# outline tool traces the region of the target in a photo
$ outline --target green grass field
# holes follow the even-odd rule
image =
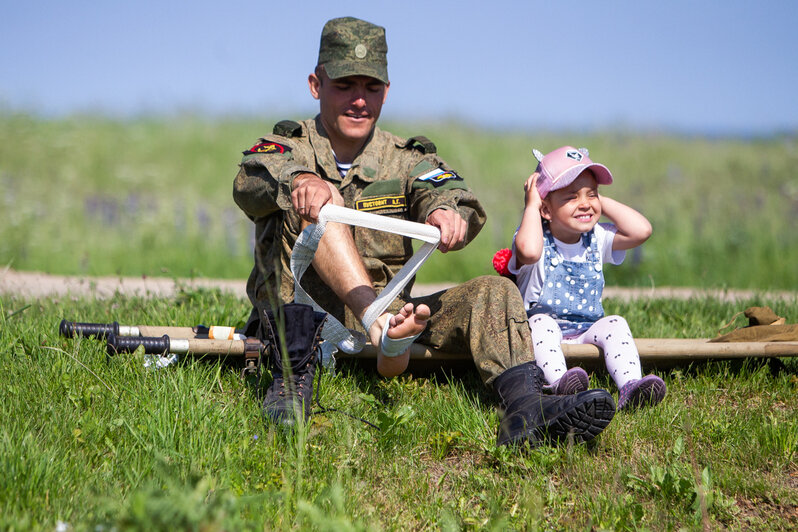
[[[340,412],[316,413],[306,429],[287,434],[265,426],[260,414],[259,387],[242,383],[233,364],[191,359],[161,371],[145,370],[140,355],[108,357],[101,342],[59,338],[57,329],[60,319],[182,325],[228,322],[247,315],[246,302],[214,291],[197,291],[169,299],[118,298],[112,302],[0,299],[0,527],[4,530],[53,530],[59,520],[79,530],[396,530],[419,529],[468,530],[672,530],[676,529],[793,530],[798,526],[798,445],[796,360],[735,363],[721,361],[656,370],[668,384],[668,397],[657,408],[618,415],[593,445],[546,447],[524,453],[494,446],[498,420],[494,399],[471,369],[452,368],[449,372],[381,380],[369,369],[342,363],[336,376],[322,374],[319,403]],[[651,337],[711,337],[741,306],[701,298],[685,302],[660,300],[623,304],[607,300],[607,311],[627,315],[636,335]],[[791,323],[797,320],[795,302],[751,300],[744,305],[768,304]],[[617,393],[604,371],[596,367],[590,383]],[[377,430],[345,414],[362,418],[378,426]]]
[[[498,417],[495,399],[469,367],[381,380],[370,367],[345,363],[321,377],[320,404],[338,411],[316,413],[303,429],[287,434],[265,424],[260,412],[261,385],[241,381],[234,362],[192,358],[159,372],[143,368],[141,354],[108,357],[101,342],[59,338],[59,320],[176,325],[243,322],[250,310],[243,299],[211,290],[186,290],[171,299],[118,298],[94,302],[79,297],[33,300],[0,295],[0,530],[54,530],[60,521],[77,530],[562,530],[795,530],[798,526],[797,359],[710,362],[655,370],[668,384],[668,398],[656,408],[618,415],[593,445],[545,447],[526,452],[494,447]],[[186,117],[119,121],[89,116],[55,120],[0,113],[0,267],[62,274],[245,278],[251,267],[251,225],[232,202],[232,182],[241,152],[271,128],[272,120],[215,120]],[[490,220],[476,241],[460,252],[434,256],[421,270],[419,282],[455,282],[491,272],[492,253],[509,245],[522,208],[522,182],[533,169],[532,146],[548,151],[566,143],[586,147],[614,172],[616,183],[602,191],[641,210],[655,225],[652,239],[606,275],[608,285],[795,290],[798,285],[798,164],[798,136],[743,140],[616,132],[599,135],[480,131],[457,124],[387,126],[400,135],[426,134],[483,201]],[[711,299],[605,302],[605,311],[626,316],[636,337],[709,338],[746,306],[768,305],[790,323],[798,322],[798,300],[760,298],[730,304]],[[618,394],[604,370],[595,367],[590,384]]]
[[[274,120],[209,120],[190,117],[117,121],[88,116],[53,121],[6,113],[0,115],[0,186],[3,190],[0,225],[0,264],[20,270],[38,270],[53,273],[187,276],[245,278],[251,267],[252,226],[232,201],[232,182],[242,153],[262,134],[269,132]],[[607,284],[639,286],[698,286],[707,288],[794,289],[798,284],[798,182],[798,137],[788,136],[752,140],[692,138],[622,132],[593,135],[481,131],[456,124],[420,125],[386,125],[387,129],[406,136],[423,133],[435,141],[440,154],[463,176],[485,206],[489,221],[475,241],[461,252],[434,256],[419,274],[419,282],[461,281],[492,272],[491,259],[496,250],[509,246],[523,206],[522,182],[534,169],[531,147],[548,151],[566,143],[589,148],[594,159],[609,166],[616,182],[601,192],[632,205],[649,217],[655,229],[651,240],[630,254],[622,267],[607,269]]]

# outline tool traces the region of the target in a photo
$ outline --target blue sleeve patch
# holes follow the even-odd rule
[[[435,187],[441,186],[441,185],[450,180],[462,181],[463,179],[453,171],[447,171],[441,168],[437,168],[418,177],[416,180],[426,182],[431,184]]]

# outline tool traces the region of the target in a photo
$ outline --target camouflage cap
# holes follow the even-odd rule
[[[327,75],[332,79],[355,75],[362,75],[375,78],[387,84],[389,82],[387,68],[387,45],[384,28],[353,17],[344,17],[329,20],[324,26],[321,36],[318,61],[318,66],[324,66]]]

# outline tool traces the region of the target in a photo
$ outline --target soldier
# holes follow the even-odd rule
[[[234,183],[234,200],[256,225],[255,263],[246,287],[254,308],[248,325],[251,331],[268,310],[293,301],[293,280],[290,269],[290,252],[303,228],[316,221],[321,207],[328,203],[433,225],[441,230],[440,251],[444,253],[462,248],[476,236],[487,219],[482,207],[461,176],[437,155],[435,145],[423,136],[401,139],[375,126],[390,88],[387,67],[387,47],[384,28],[353,17],[330,19],[322,30],[317,67],[308,78],[310,93],[320,103],[320,114],[303,122],[283,121],[245,153]],[[487,275],[435,294],[412,299],[409,284],[388,310],[365,331],[361,323],[365,310],[413,253],[411,242],[402,236],[329,222],[312,263],[301,283],[313,299],[348,328],[365,332],[379,351],[376,367],[382,376],[398,375],[407,368],[411,341],[447,352],[469,352],[483,381],[498,393],[504,413],[498,432],[497,444],[529,443],[534,446],[547,439],[560,440],[571,434],[577,442],[592,439],[607,426],[616,411],[611,396],[604,390],[591,390],[570,396],[542,395],[543,375],[535,364],[526,313],[519,291],[509,279]],[[312,396],[313,363],[292,368],[293,385],[286,387],[282,375],[277,375],[264,402],[265,415],[278,423],[294,423],[294,401],[303,401],[307,417]]]

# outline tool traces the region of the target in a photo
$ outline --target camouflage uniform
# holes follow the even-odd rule
[[[320,100],[321,115],[301,123],[285,121],[246,152],[234,185],[234,200],[256,224],[255,265],[246,288],[254,307],[249,325],[257,325],[260,332],[274,320],[264,310],[293,300],[293,282],[290,271],[290,254],[303,223],[291,203],[291,189],[298,174],[311,173],[337,188],[347,207],[423,223],[436,208],[456,211],[467,223],[466,243],[472,241],[486,220],[484,211],[463,180],[436,155],[434,145],[423,137],[402,140],[375,127],[376,117],[368,125],[373,127],[344,178],[340,178],[329,137],[321,125],[349,110],[325,106],[319,77],[323,71],[330,80],[362,75],[388,84],[385,28],[351,17],[328,20],[322,31],[316,74],[308,79],[312,94]],[[478,278],[451,289],[421,298],[409,298],[409,285],[389,309],[395,312],[407,301],[428,304],[432,314],[418,342],[447,352],[470,352],[483,380],[495,389],[504,411],[497,433],[497,445],[529,444],[535,447],[547,441],[589,441],[605,428],[615,413],[612,397],[604,390],[591,390],[568,396],[543,394],[544,374],[533,361],[531,339],[520,291],[506,278],[494,276]],[[285,354],[276,349],[270,354],[273,378],[263,401],[264,416],[271,422],[289,427],[310,417],[317,350],[289,349]],[[412,242],[400,236],[352,226],[352,236],[376,292],[382,290],[412,255]],[[360,323],[318,276],[311,267],[303,278],[303,287],[320,305],[350,328],[361,329]],[[347,94],[348,82],[362,83],[362,77],[341,84],[350,109],[370,104],[377,114],[365,118],[378,116],[386,93],[382,92],[382,101],[368,103],[360,93]],[[316,327],[304,306],[291,306],[297,317],[291,321],[304,336]],[[339,132],[329,131],[337,141]],[[359,130],[353,137],[362,139]]]
[[[293,301],[293,278],[290,271],[290,252],[301,230],[301,220],[291,205],[291,187],[294,177],[301,173],[312,173],[337,186],[347,207],[423,223],[432,211],[439,208],[455,210],[468,222],[467,243],[475,237],[485,222],[484,210],[462,179],[436,154],[434,145],[422,136],[405,140],[376,128],[344,179],[340,177],[329,143],[318,118],[300,123],[284,121],[276,125],[272,135],[264,137],[244,155],[234,186],[234,200],[256,224],[255,264],[247,284],[247,293],[256,309],[269,309],[277,302],[284,303]],[[510,367],[532,359],[532,351],[525,310],[517,287],[507,279],[487,275],[437,294],[419,298],[410,298],[411,281],[389,310],[394,313],[408,301],[427,304],[433,312],[429,324],[417,342],[447,352],[471,352],[483,379],[487,382]],[[354,240],[377,292],[384,288],[413,253],[411,240],[398,235],[352,226]],[[363,331],[361,324],[310,267],[302,280],[303,286],[315,301],[349,328]]]

